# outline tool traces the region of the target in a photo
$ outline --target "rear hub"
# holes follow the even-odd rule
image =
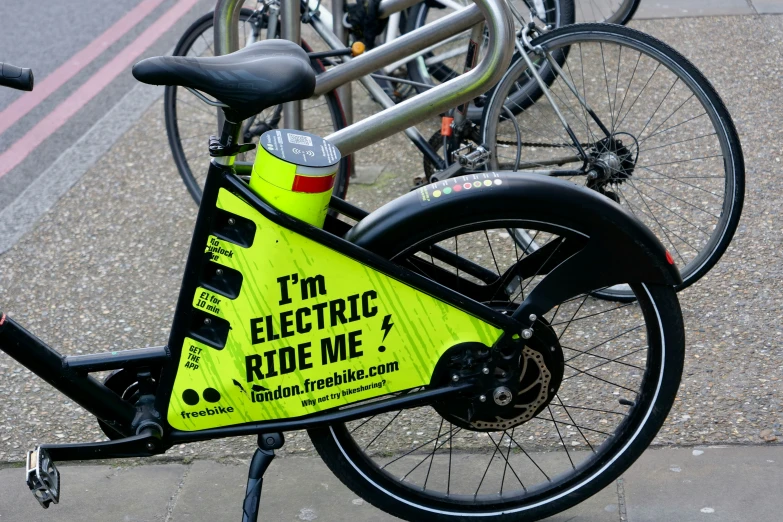
[[[469,395],[451,398],[446,402],[434,405],[437,412],[454,425],[473,431],[493,431],[509,429],[522,424],[535,417],[549,404],[559,388],[562,379],[564,365],[563,352],[555,334],[546,321],[538,319],[533,326],[533,336],[529,339],[515,339],[503,350],[491,350],[477,343],[468,343],[454,347],[442,358],[432,380],[441,384],[446,381],[457,382],[468,378],[476,385]]]
[[[619,203],[619,198],[616,193],[611,190],[612,185],[619,185],[632,176],[638,157],[638,143],[633,135],[626,133],[617,133],[595,143],[588,151],[590,166],[587,182],[587,187],[597,191]]]

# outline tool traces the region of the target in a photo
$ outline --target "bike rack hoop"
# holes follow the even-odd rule
[[[326,138],[346,156],[369,145],[380,141],[421,121],[464,103],[487,91],[498,82],[510,64],[514,48],[514,34],[513,19],[505,0],[475,0],[475,5],[447,16],[439,21],[420,28],[387,44],[378,47],[346,64],[339,65],[317,80],[316,92],[320,92],[318,85],[329,90],[367,74],[366,68],[377,70],[395,61],[403,49],[413,52],[417,51],[415,44],[426,40],[447,21],[471,19],[472,23],[480,23],[480,18],[474,16],[476,6],[484,18],[489,34],[489,45],[486,55],[474,69],[458,77],[332,134]],[[237,24],[234,20],[240,0],[218,0],[215,11],[216,42],[216,55],[230,50],[231,35],[237,33]],[[399,5],[405,3],[400,1],[386,3]]]

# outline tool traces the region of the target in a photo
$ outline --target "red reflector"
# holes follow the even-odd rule
[[[454,118],[450,117],[444,116],[441,122],[441,132],[442,136],[448,137],[452,136],[452,125]]]
[[[672,256],[668,250],[666,252],[666,258],[667,262],[671,265],[674,265],[674,260]]]
[[[296,175],[292,187],[292,191],[306,193],[322,193],[332,188],[334,184],[335,174],[327,176],[321,176],[317,177],[313,176],[308,176]]]

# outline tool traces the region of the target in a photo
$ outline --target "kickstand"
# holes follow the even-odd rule
[[[263,480],[263,476],[275,456],[274,450],[281,448],[284,442],[284,438],[282,433],[268,433],[258,435],[258,446],[252,458],[248,475],[245,499],[243,505],[243,515],[242,522],[257,522],[258,518],[260,502]]]

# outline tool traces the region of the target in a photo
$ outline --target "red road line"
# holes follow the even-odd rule
[[[128,69],[139,56],[167,31],[199,1],[197,0],[179,0],[176,4],[160,17],[138,37],[91,77],[78,89],[4,152],[0,156],[0,179],[20,163],[42,142],[62,126],[79,110],[100,92],[120,74]]]
[[[55,92],[113,44],[137,25],[157,7],[164,0],[144,0],[104,32],[40,82],[36,83],[34,91],[23,95],[8,106],[0,114],[0,135],[54,92]]]

